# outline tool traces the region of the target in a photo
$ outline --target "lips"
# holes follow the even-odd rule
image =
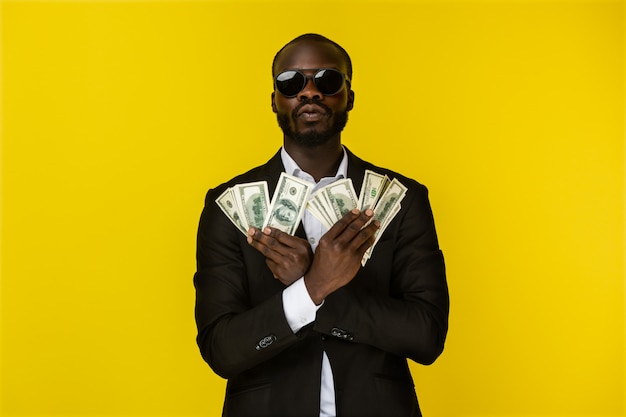
[[[301,107],[296,113],[296,117],[305,121],[316,121],[321,120],[326,117],[327,114],[325,110],[319,106],[315,105],[307,104]]]

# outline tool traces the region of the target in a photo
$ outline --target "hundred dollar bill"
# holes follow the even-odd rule
[[[243,217],[248,228],[252,226],[257,228],[261,228],[268,213],[269,201],[269,195],[267,183],[266,181],[255,182],[235,185],[232,189],[233,196],[236,200],[238,211]]]
[[[232,192],[232,188],[228,188],[215,200],[217,204],[220,208],[237,228],[245,235],[247,235],[248,226],[245,222],[245,219],[241,215],[238,210],[235,197]]]
[[[335,222],[340,219],[351,210],[357,207],[358,203],[358,199],[351,180],[349,177],[335,182],[324,187],[320,190],[326,198],[327,202],[330,206],[329,208],[334,215]]]
[[[321,213],[325,218],[331,226],[339,219],[335,215],[334,211],[330,202],[323,188],[316,191],[310,199],[310,201],[314,206],[318,207]]]
[[[406,194],[407,188],[394,178],[389,185],[373,209],[374,213],[373,219],[378,220],[382,225],[387,219],[387,218],[393,211],[394,206],[400,203]]]
[[[338,220],[334,214],[331,204],[323,190],[324,189],[319,189],[310,200],[316,203],[320,209],[322,213],[328,220],[331,225],[335,223]]]
[[[263,228],[267,226],[276,228],[293,236],[296,231],[306,207],[307,201],[312,188],[312,184],[282,172],[280,177]]]
[[[362,266],[364,266],[371,256],[375,246],[378,242],[393,218],[399,212],[401,208],[401,204],[396,204],[392,210],[394,210],[390,214],[386,219],[385,223],[381,225],[379,229],[375,234],[375,241],[365,253],[361,262]]]
[[[309,200],[306,207],[320,222],[326,229],[330,229],[334,223],[334,222],[328,214],[326,209],[318,200],[320,197],[316,195],[321,191],[319,189]]]
[[[376,244],[397,213],[399,212],[401,207],[400,203],[405,196],[408,189],[396,179],[393,179],[386,189],[373,209],[374,213],[372,220],[378,220],[380,224],[380,228],[375,232],[375,242],[366,252],[362,261],[362,266],[370,258]]]
[[[377,201],[384,192],[390,181],[388,177],[366,169],[363,181],[359,197],[358,207],[362,211],[375,206]]]

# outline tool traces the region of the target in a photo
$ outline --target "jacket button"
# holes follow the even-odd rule
[[[255,348],[256,350],[260,350],[266,348],[272,344],[276,339],[276,336],[273,334],[269,334],[271,335],[266,336],[258,342]]]
[[[341,337],[344,331],[343,330],[336,327],[335,327],[331,329],[331,335],[337,337]]]
[[[352,341],[354,337],[353,334],[343,329],[342,329],[335,327],[331,329],[331,335],[338,338],[345,340]]]

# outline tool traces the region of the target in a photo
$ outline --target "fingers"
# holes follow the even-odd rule
[[[375,233],[379,228],[381,224],[377,221],[373,221],[366,226],[356,234],[352,241],[348,243],[355,251],[356,254],[358,254],[358,258],[361,259],[367,250],[374,244],[375,240]]]
[[[267,264],[275,279],[277,279],[287,286],[292,284],[295,280],[302,276],[309,268],[313,258],[313,254],[310,245],[306,240],[292,236],[273,228],[266,228],[262,231],[253,227],[248,230],[247,242],[265,256]]]
[[[271,235],[273,229],[266,228],[262,231],[259,229],[252,227],[248,231],[247,242],[253,247],[263,254],[267,258],[276,261],[285,254],[287,249],[281,245],[279,241]]]
[[[291,235],[280,230],[273,228],[267,227],[263,230],[263,234],[270,237],[274,239],[282,244],[291,248],[296,248],[299,244],[300,238]]]
[[[362,213],[356,208],[345,214],[341,219],[340,219],[330,228],[326,234],[329,238],[334,239],[339,235],[352,223],[364,214],[365,212]]]
[[[269,267],[276,273],[276,269],[290,269],[295,266],[299,269],[306,270],[310,264],[312,257],[310,246],[307,241],[274,228],[268,227],[262,230],[252,227],[248,231],[247,242],[267,258],[276,268]],[[320,242],[324,241],[324,245],[331,245],[337,248],[342,247],[346,249],[351,248],[352,253],[364,252],[374,241],[374,234],[381,224],[376,220],[372,220],[374,214],[372,210],[368,209],[362,212],[355,208],[344,215],[322,238]]]
[[[292,236],[275,228],[267,227],[262,231],[256,228],[252,227],[248,231],[248,235],[247,239],[248,243],[268,258],[278,262],[280,257],[293,255],[294,250],[298,253],[307,251],[311,248],[308,243],[300,237]]]
[[[353,242],[359,249],[364,254],[367,249],[373,244],[374,244],[376,231],[380,228],[380,222],[377,220],[373,220],[358,232],[353,239]]]
[[[347,243],[353,241],[353,243],[359,246],[368,240],[375,232],[379,226],[379,221],[370,221],[374,214],[372,210],[368,209],[362,212],[357,209],[353,209],[342,218],[328,231],[327,236],[331,239],[336,240],[341,243]]]

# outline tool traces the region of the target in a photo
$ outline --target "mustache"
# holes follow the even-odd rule
[[[304,98],[300,104],[292,111],[292,116],[293,118],[297,118],[297,116],[302,107],[306,105],[314,105],[319,107],[323,109],[327,116],[331,116],[333,113],[331,109],[326,105],[318,100],[314,99]]]

